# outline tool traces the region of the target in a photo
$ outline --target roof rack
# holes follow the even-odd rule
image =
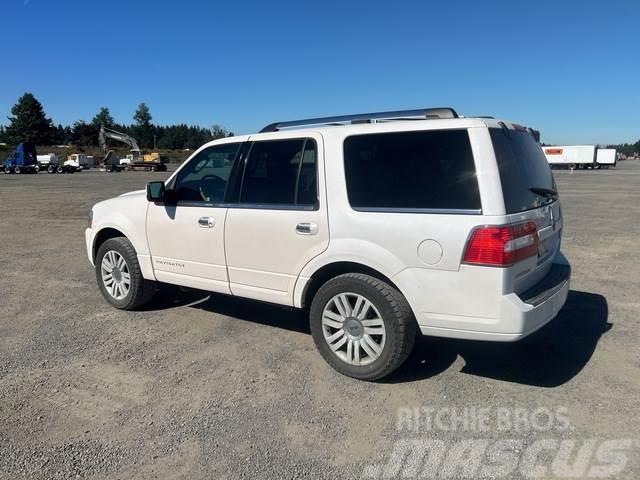
[[[407,110],[380,112],[324,117],[305,119],[272,123],[263,128],[260,133],[277,131],[286,128],[301,126],[322,125],[340,125],[346,123],[372,123],[376,120],[407,120],[430,119],[460,118],[454,108],[445,107],[439,108],[431,108]]]

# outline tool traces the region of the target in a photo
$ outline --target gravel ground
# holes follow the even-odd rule
[[[539,332],[514,345],[421,338],[406,365],[382,383],[364,383],[341,376],[329,368],[315,350],[303,312],[207,293],[165,291],[149,310],[133,313],[114,310],[102,299],[86,257],[83,236],[87,212],[94,202],[143,186],[147,180],[165,178],[167,173],[115,173],[85,172],[74,175],[0,175],[0,478],[189,478],[387,478],[419,475],[416,451],[402,459],[403,448],[431,440],[442,441],[449,455],[466,440],[488,441],[516,439],[510,450],[521,465],[507,478],[526,478],[537,472],[547,477],[567,475],[551,460],[560,447],[540,455],[535,473],[526,462],[526,449],[541,439],[570,442],[579,447],[609,440],[632,439],[631,447],[621,449],[628,462],[614,478],[639,478],[640,398],[639,323],[640,303],[640,162],[626,162],[609,171],[556,172],[565,220],[563,248],[573,266],[572,291],[560,316]],[[414,416],[411,431],[401,422],[406,408],[458,412],[488,409],[491,418],[486,428],[431,426]],[[533,412],[541,408],[567,413],[567,423],[548,429],[533,426]],[[500,426],[495,411],[524,411],[530,424]],[[590,466],[607,462],[587,451]],[[470,473],[463,469],[442,472],[456,478]],[[470,477],[499,476],[475,470]]]

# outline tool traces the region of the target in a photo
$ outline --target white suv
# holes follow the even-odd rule
[[[308,309],[312,336],[324,359],[342,374],[369,380],[381,378],[400,366],[412,350],[417,330],[426,335],[495,341],[515,341],[535,331],[557,315],[568,295],[570,268],[561,251],[562,214],[552,174],[532,129],[490,118],[460,118],[453,109],[428,109],[332,117],[271,124],[257,134],[213,140],[196,151],[166,182],[149,182],[146,191],[132,192],[94,205],[86,235],[87,256],[94,265],[99,286],[107,301],[119,309],[138,309],[150,300],[158,282],[173,284]]]

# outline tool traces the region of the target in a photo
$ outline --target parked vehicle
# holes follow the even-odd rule
[[[93,168],[95,166],[94,157],[89,155],[83,154],[72,154],[67,157],[67,160],[63,163],[66,165],[75,167],[78,171],[80,170]]]
[[[130,170],[167,171],[166,163],[166,159],[156,152],[148,153],[143,152],[139,147],[136,139],[124,133],[120,132],[101,126],[99,134],[99,143],[101,151],[107,152],[103,162],[108,171],[118,171],[125,167]],[[107,151],[107,139],[115,140],[125,144],[131,147],[130,154],[127,154],[126,158],[121,158],[117,160],[111,151]]]
[[[11,154],[3,163],[3,170],[5,174],[9,174],[14,173],[18,174],[23,173],[37,173],[40,169],[38,165],[36,149],[34,144],[26,142],[19,144]]]
[[[511,342],[533,333],[554,318],[565,302],[569,290],[570,266],[560,250],[563,219],[554,179],[531,129],[490,118],[460,118],[452,108],[351,115],[274,123],[257,134],[215,140],[199,148],[166,182],[150,182],[145,190],[132,192],[94,205],[85,234],[88,258],[94,266],[100,291],[112,306],[125,310],[139,308],[150,301],[159,282],[244,297],[308,310],[313,339],[324,359],[340,373],[365,380],[380,379],[400,366],[412,350],[416,333],[445,337]]]
[[[37,162],[40,170],[47,170],[50,165],[57,165],[59,162],[58,156],[53,153],[49,153],[45,155],[37,155]]]
[[[597,163],[600,168],[605,168],[616,167],[617,163],[617,159],[618,157],[616,149],[600,149],[600,147],[597,151]]]
[[[82,170],[82,168],[75,167],[74,165],[69,165],[65,160],[65,164],[54,164],[50,165],[47,169],[48,173],[53,174],[57,173],[60,174],[69,174],[78,172]]]
[[[596,154],[597,150],[597,146],[580,145],[575,146],[544,146],[543,150],[549,164],[553,168],[567,168],[574,169],[578,168],[583,169],[587,168],[592,169],[598,167]]]

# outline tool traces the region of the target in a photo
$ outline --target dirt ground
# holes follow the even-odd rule
[[[543,478],[567,476],[553,460],[565,440],[577,447],[630,438],[631,447],[621,447],[625,465],[612,477],[635,479],[640,476],[640,369],[640,161],[629,161],[607,171],[555,172],[566,220],[562,246],[573,267],[572,287],[566,306],[551,324],[518,344],[498,344],[421,337],[406,365],[382,383],[359,382],[336,374],[315,351],[304,312],[201,292],[165,293],[146,312],[124,312],[113,309],[102,299],[85,252],[83,233],[88,211],[95,202],[143,186],[151,179],[164,179],[167,173],[118,173],[84,172],[73,175],[0,175],[0,478],[167,478],[171,479],[276,478],[396,478],[418,476],[421,470],[411,470],[415,451],[400,465],[402,448],[432,440],[442,441],[449,454],[465,440],[497,441],[515,439],[511,452],[520,463],[506,478],[527,478],[534,474],[525,454],[540,438],[557,442],[536,460]],[[414,420],[410,429],[400,421],[407,410],[463,412],[487,408],[492,419],[486,428],[432,426]],[[533,425],[534,412],[540,408],[567,413],[567,421],[551,428]],[[500,425],[493,416],[497,410],[525,412],[530,425]],[[608,462],[590,450],[590,466]],[[452,478],[466,475],[462,466]]]

